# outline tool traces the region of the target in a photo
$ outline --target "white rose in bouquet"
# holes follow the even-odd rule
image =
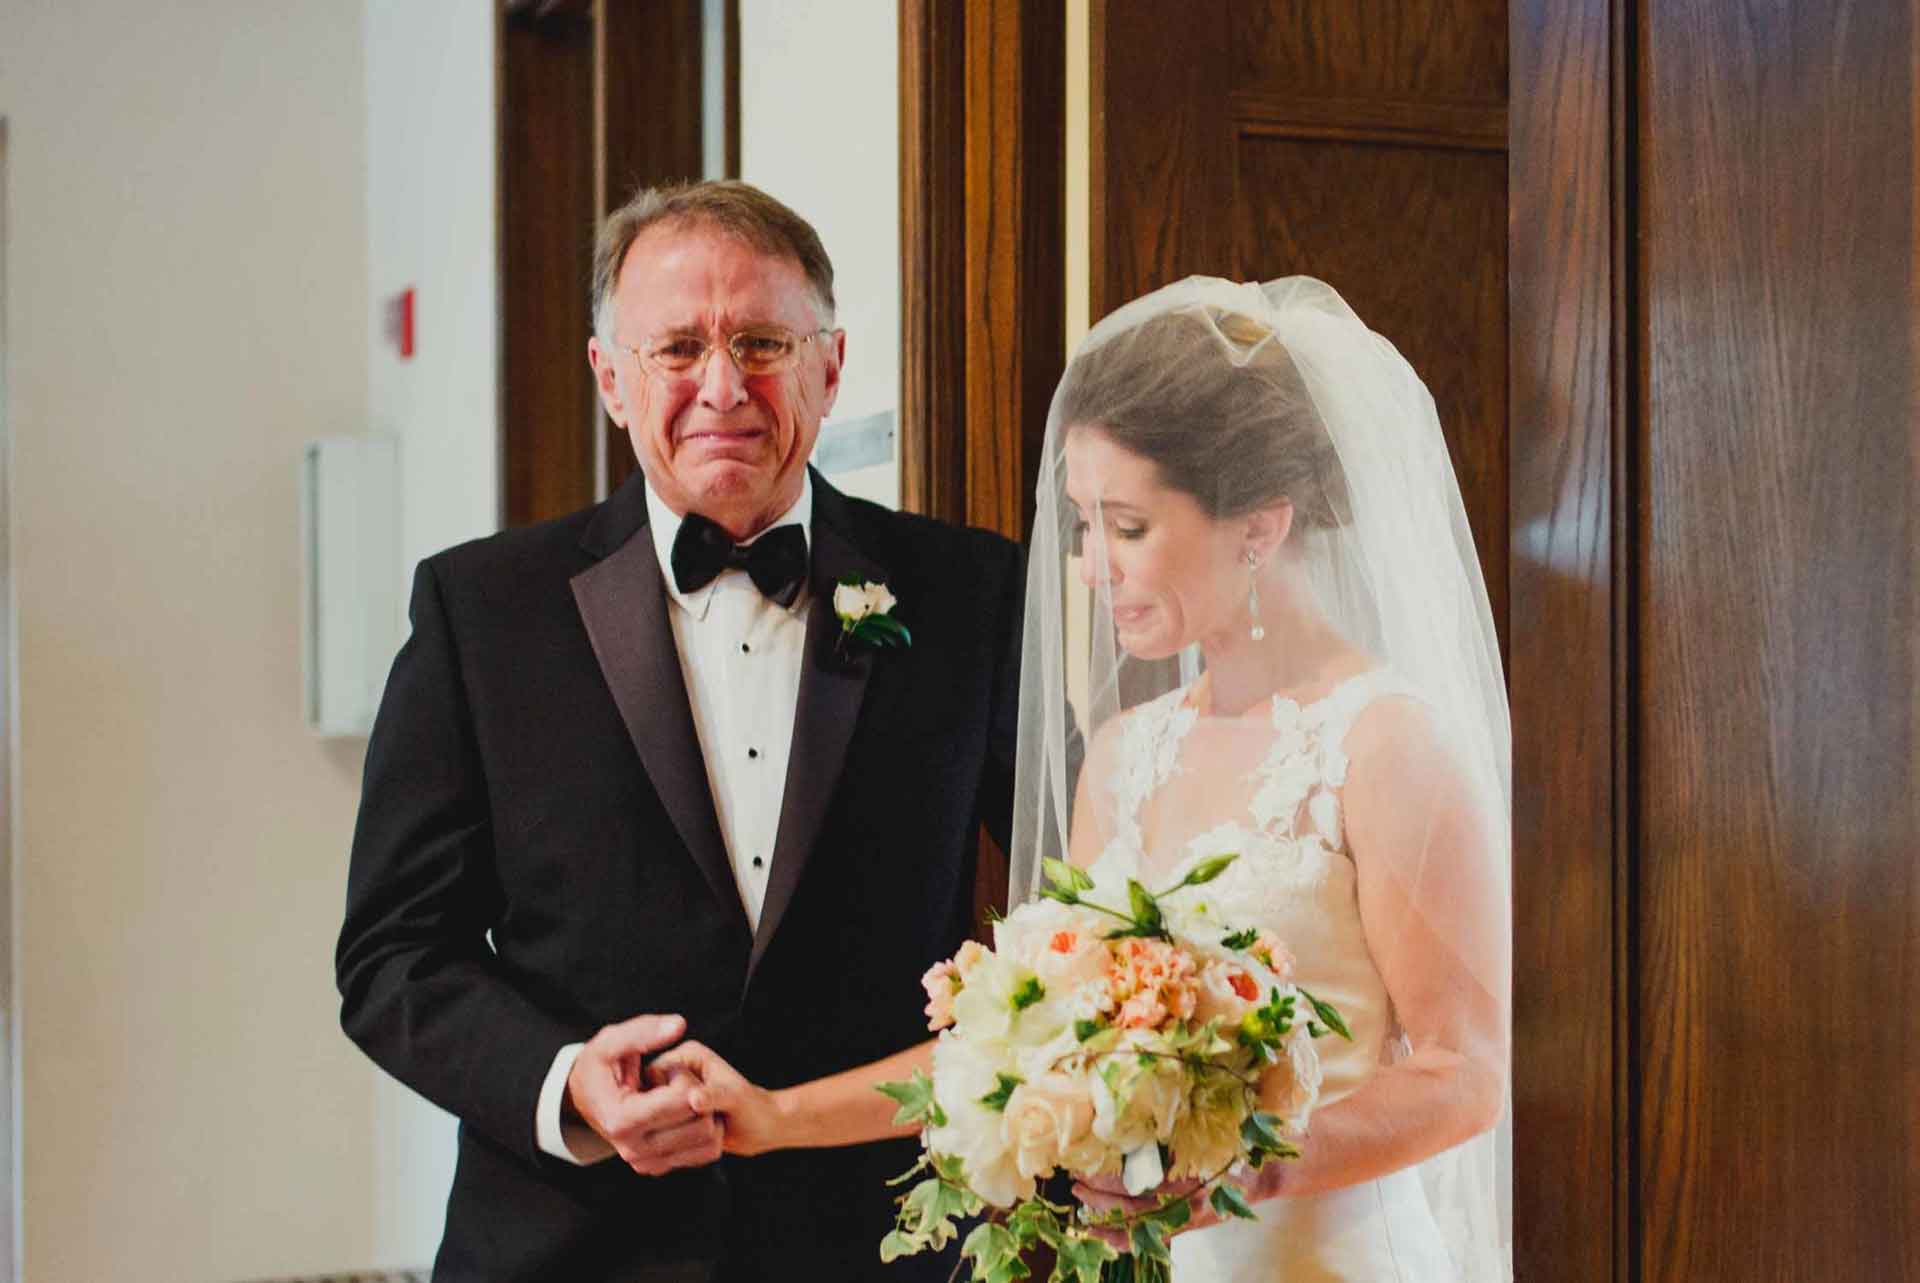
[[[934,1095],[946,1121],[928,1129],[925,1138],[928,1148],[960,1159],[968,1185],[983,1199],[998,1207],[1010,1207],[1034,1194],[1035,1179],[1021,1173],[1005,1141],[1002,1112],[987,1102],[1005,1090],[1002,1064],[962,1038],[941,1038],[934,1049]]]

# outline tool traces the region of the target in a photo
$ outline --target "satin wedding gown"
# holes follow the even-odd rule
[[[1296,981],[1339,1009],[1355,1038],[1351,1043],[1331,1034],[1315,1042],[1324,1068],[1320,1110],[1354,1092],[1403,1046],[1386,989],[1368,951],[1356,894],[1356,870],[1344,840],[1341,800],[1347,770],[1346,739],[1357,720],[1378,700],[1411,696],[1393,677],[1376,670],[1346,680],[1310,704],[1275,697],[1236,717],[1203,715],[1195,705],[1199,690],[1174,691],[1134,710],[1118,727],[1116,740],[1087,763],[1100,813],[1108,818],[1095,870],[1138,878],[1154,891],[1177,881],[1189,862],[1231,850],[1241,856],[1218,880],[1178,894],[1204,897],[1210,911],[1234,927],[1267,927],[1296,957]],[[1268,1199],[1254,1205],[1258,1220],[1238,1220],[1178,1235],[1173,1241],[1174,1276],[1191,1283],[1453,1283],[1457,1276],[1416,1171],[1408,1169],[1329,1193]]]

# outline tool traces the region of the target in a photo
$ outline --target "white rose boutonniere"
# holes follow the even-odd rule
[[[833,594],[833,607],[841,625],[838,643],[843,652],[849,639],[875,646],[910,646],[912,641],[909,629],[890,614],[898,602],[886,585],[851,576],[840,581]]]

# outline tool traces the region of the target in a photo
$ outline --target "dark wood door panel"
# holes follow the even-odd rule
[[[590,132],[580,124],[591,119],[594,46],[591,18],[565,11],[541,19],[525,8],[501,19],[500,153],[502,317],[503,515],[505,525],[521,525],[574,510],[593,502],[598,410],[584,354],[586,300],[594,209],[595,163]]]
[[[1621,1173],[1626,1137],[1614,1069],[1625,1051],[1625,1026],[1613,961],[1623,939],[1624,845],[1615,824],[1624,800],[1614,780],[1626,719],[1618,712],[1626,675],[1616,603],[1620,398],[1613,365],[1620,326],[1612,213],[1620,199],[1613,170],[1616,130],[1610,73],[1618,52],[1608,7],[1562,0],[1517,0],[1513,8],[1509,267],[1511,530],[1509,688],[1514,737],[1514,1019],[1515,1273],[1523,1283],[1614,1283],[1617,1239],[1627,1228]]]
[[[1501,0],[1397,0],[1391,4],[1357,4],[1350,0],[1295,0],[1291,3],[1238,3],[1231,6],[1235,88],[1272,88],[1303,97],[1506,103],[1508,95],[1508,6]]]
[[[1506,310],[1507,163],[1499,152],[1260,137],[1239,140],[1234,275],[1255,281],[1302,272],[1332,283],[1367,323],[1394,343],[1424,379],[1434,396],[1472,525],[1496,619],[1505,633],[1508,542],[1507,339]]]
[[[1646,1280],[1728,1277],[1853,1280],[1913,1277],[1920,1250],[1920,1153],[1913,1140],[1920,1090],[1920,858],[1914,784],[1915,558],[1913,33],[1911,6],[1887,3],[1729,9],[1647,0],[1641,146],[1646,313],[1645,485],[1642,509],[1639,944],[1641,1271]]]

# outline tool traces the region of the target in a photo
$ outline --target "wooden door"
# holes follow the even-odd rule
[[[584,353],[591,322],[588,295],[592,247],[598,222],[642,186],[702,177],[703,30],[701,0],[502,0],[499,19],[503,466],[503,524],[512,526],[553,517],[587,506],[617,486],[637,467],[628,437],[609,422],[600,407]],[[737,2],[725,5],[725,133],[728,173],[738,173]]]
[[[1920,763],[1916,483],[1915,15],[1905,0],[1750,7],[1644,0],[1638,14],[1636,273],[1643,285],[1632,324],[1646,397],[1633,426],[1637,462],[1633,636],[1637,657],[1632,965],[1638,1276],[1652,1279],[1910,1280],[1920,1269]]]
[[[1507,14],[1504,0],[1416,0],[1384,6],[1344,0],[1232,0],[1199,8],[1109,0],[1092,6],[1092,314],[1096,319],[1131,298],[1193,273],[1256,280],[1303,272],[1332,283],[1368,323],[1395,343],[1427,381],[1439,407],[1503,636],[1506,616],[1507,476],[1506,188]]]

